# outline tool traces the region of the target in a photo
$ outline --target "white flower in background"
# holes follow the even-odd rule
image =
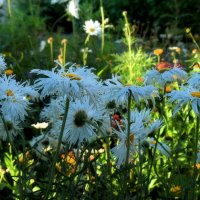
[[[0,73],[4,72],[4,71],[6,68],[6,64],[3,56],[0,54]]]
[[[68,115],[66,123],[66,127],[64,133],[64,137],[63,139],[68,141],[70,144],[74,144],[78,143],[79,144],[83,142],[83,141],[87,141],[96,136],[96,129],[94,125],[98,126],[97,122],[102,122],[103,117],[103,111],[99,109],[97,109],[95,105],[91,104],[88,97],[84,97],[81,102],[78,98],[74,102],[70,102],[70,106],[69,108]]]
[[[52,4],[61,3],[59,4],[67,2],[69,0],[51,0],[51,4]]]
[[[92,53],[93,51],[87,47],[80,50],[82,51],[80,52],[85,53]]]
[[[36,137],[32,137],[34,138],[29,142],[31,147],[32,147],[37,156],[41,159],[47,161],[48,159],[48,153],[49,153],[56,150],[58,143],[58,138],[56,138],[46,134],[47,135],[40,135]],[[61,145],[61,150],[63,147],[63,145]]]
[[[46,41],[42,40],[40,42],[39,52],[41,52],[45,49],[46,45]]]
[[[44,98],[51,95],[65,96],[70,99],[79,98],[86,94],[90,96],[90,97],[94,102],[95,100],[95,96],[97,91],[101,89],[101,85],[102,84],[97,81],[98,77],[93,73],[92,74],[92,69],[91,69],[84,67],[76,67],[73,65],[66,70],[65,71],[64,67],[58,68],[53,68],[52,71],[46,70],[35,69],[31,71],[31,73],[35,73],[37,74],[47,76],[44,78],[39,78],[39,79],[35,81],[35,87],[39,90],[41,90],[41,98]]]
[[[132,155],[138,151],[138,147],[145,141],[146,141],[148,134],[156,130],[161,126],[162,122],[159,120],[157,120],[151,123],[149,122],[145,122],[146,115],[144,113],[149,112],[147,111],[141,112],[136,111],[137,113],[138,114],[134,114],[134,110],[132,114],[131,112],[131,116],[138,116],[138,118],[135,122],[131,120],[130,133],[130,146],[129,159],[131,159]],[[127,120],[122,120],[124,125],[123,127],[119,126],[118,125],[119,131],[115,129],[113,130],[113,134],[117,135],[119,139],[119,143],[113,148],[112,147],[111,151],[116,158],[118,167],[122,165],[125,162],[127,153],[127,142],[128,124]]]
[[[30,125],[37,129],[46,129],[47,128],[49,124],[45,122],[41,122],[41,123],[38,122],[35,124]]]
[[[0,0],[0,7],[3,5],[5,0]]]
[[[145,74],[144,75],[144,83],[147,84],[158,84],[162,87],[164,87],[166,83],[171,83],[176,81],[181,82],[181,83],[186,81],[187,79],[187,73],[183,70],[179,68],[175,68],[162,72],[157,71],[159,70],[154,69],[149,71]]]
[[[7,128],[9,136],[11,137],[9,138],[13,140],[14,136],[15,136],[23,129],[19,127],[20,122],[18,121],[12,122],[10,119],[4,118],[6,123]],[[0,139],[4,141],[8,140],[8,137],[5,126],[1,118],[0,119]]]
[[[173,115],[176,115],[177,113],[185,104],[190,103],[191,103],[192,107],[192,108],[196,114],[199,114],[200,100],[200,90],[190,86],[186,87],[187,86],[183,86],[182,85],[181,90],[173,90],[165,96],[167,96],[169,97],[168,101],[171,103],[177,102],[177,104],[173,112]]]
[[[68,13],[77,19],[79,19],[79,0],[70,0],[70,1],[67,6],[67,9]]]
[[[27,115],[27,110],[30,110],[29,105],[31,104],[30,99],[32,100],[38,96],[38,94],[34,89],[33,87],[29,86],[27,82],[21,83],[21,84],[17,82],[14,78],[14,76],[8,76],[8,78],[5,74],[4,76],[0,77],[0,110],[1,110],[4,117],[5,118],[9,118],[13,122],[20,120],[23,121],[28,114]]]
[[[94,35],[95,36],[99,36],[101,33],[101,25],[98,21],[88,20],[89,21],[85,21],[85,25],[83,27],[86,33],[92,36]]]
[[[51,123],[52,123],[56,121],[61,118],[61,117],[64,113],[65,99],[63,97],[59,97],[61,98],[51,99],[50,103],[45,106],[40,114],[40,118],[43,120],[48,121]]]
[[[106,86],[107,90],[107,91],[110,95],[110,99],[111,99],[115,100],[117,104],[121,105],[126,104],[128,99],[128,96],[130,93],[138,105],[141,99],[145,100],[147,104],[147,100],[149,99],[152,100],[153,104],[154,102],[154,98],[157,97],[158,97],[158,93],[157,89],[153,86],[152,85],[144,86],[125,85],[125,86],[117,79],[120,77],[116,76],[113,76],[112,79],[109,79],[104,82]]]

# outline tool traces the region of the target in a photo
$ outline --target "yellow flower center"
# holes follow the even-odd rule
[[[8,89],[10,90],[6,90],[6,95],[9,96],[14,96],[14,92],[13,94],[12,90]]]
[[[64,76],[69,78],[73,80],[80,80],[82,79],[75,74],[71,73],[66,73],[68,74],[64,74]]]
[[[152,140],[150,143],[154,145],[156,144],[156,140]]]
[[[93,33],[95,30],[93,27],[90,27],[89,30],[89,32]]]
[[[200,92],[191,92],[191,94],[193,97],[197,97],[200,98]]]

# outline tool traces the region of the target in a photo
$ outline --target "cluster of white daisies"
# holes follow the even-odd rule
[[[7,75],[4,73],[6,66],[4,59],[0,55],[0,110],[1,114],[0,123],[0,138],[3,140],[8,140],[8,133],[11,139],[23,129],[22,125],[31,110],[30,106],[37,99],[43,100],[49,97],[50,101],[42,110],[40,116],[40,120],[47,123],[32,125],[41,130],[40,135],[34,138],[30,143],[32,147],[36,147],[37,151],[41,151],[44,139],[48,140],[48,144],[55,149],[61,129],[65,108],[65,102],[69,100],[69,107],[62,140],[63,144],[67,143],[71,145],[81,145],[98,139],[98,137],[103,137],[107,134],[118,136],[118,141],[116,146],[110,150],[116,158],[118,166],[125,162],[127,151],[127,127],[128,122],[126,117],[122,118],[120,123],[116,121],[117,127],[112,128],[111,116],[113,115],[115,110],[107,106],[111,102],[115,102],[116,107],[123,106],[127,107],[128,96],[131,95],[132,100],[139,106],[140,102],[146,102],[147,105],[150,100],[155,106],[155,97],[159,98],[158,85],[162,86],[169,82],[177,81],[177,79],[183,80],[187,80],[187,73],[180,69],[170,69],[166,72],[160,74],[154,70],[147,72],[143,86],[130,85],[124,85],[119,81],[120,77],[114,76],[110,79],[104,81],[99,79],[93,72],[93,68],[81,67],[67,64],[63,66],[56,62],[56,67],[51,70],[45,70],[35,69],[30,72],[36,74],[41,78],[36,79],[33,85],[30,85],[28,81],[21,83],[16,80],[14,75]],[[154,139],[148,137],[149,133],[155,131],[161,127],[162,121],[158,119],[154,121],[150,109],[139,110],[131,110],[130,141],[130,156],[137,151],[139,143],[147,141],[151,146],[155,144]],[[169,102],[178,101],[175,113],[187,102],[191,102],[194,111],[197,115],[200,104],[200,74],[193,74],[189,80],[178,90],[174,90],[166,95],[169,97]],[[170,149],[166,144],[160,145],[160,143],[156,146],[167,157],[170,153]],[[154,79],[149,79],[148,74],[154,77]],[[155,78],[152,73],[156,73]],[[6,123],[2,122],[4,118]],[[176,79],[173,78],[176,74]]]

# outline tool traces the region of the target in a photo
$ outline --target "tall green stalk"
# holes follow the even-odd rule
[[[53,159],[53,162],[51,167],[50,176],[49,182],[45,195],[44,199],[47,200],[49,195],[50,190],[53,182],[53,178],[55,169],[55,166],[57,159],[60,149],[63,135],[66,122],[68,112],[69,108],[69,99],[67,98],[66,100],[65,109],[62,125],[61,130],[58,141],[58,143],[55,155]]]
[[[100,0],[100,5],[101,19],[102,23],[101,24],[102,31],[101,32],[102,37],[101,40],[102,38],[101,47],[101,51],[103,54],[104,46],[104,42],[105,44],[104,40],[104,36],[105,24],[104,12],[102,0]]]
[[[196,125],[195,136],[194,135],[195,139],[194,152],[194,160],[193,165],[194,169],[192,179],[192,198],[190,198],[195,200],[196,198],[195,190],[196,186],[196,185],[197,169],[196,164],[198,149],[198,143],[199,135],[200,119],[200,113],[197,117],[196,121]]]

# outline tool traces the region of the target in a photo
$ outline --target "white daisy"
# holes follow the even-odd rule
[[[176,81],[181,82],[181,83],[186,81],[187,79],[187,73],[183,70],[179,68],[174,68],[163,72],[159,72],[158,70],[154,69],[147,72],[144,76],[144,83],[147,84],[158,84],[162,87],[164,87],[166,83],[171,83]]]
[[[97,36],[99,36],[101,33],[101,25],[98,21],[88,20],[89,21],[85,21],[85,25],[83,27],[86,33],[92,36],[92,35]]]
[[[36,98],[38,94],[34,89],[33,87],[29,86],[27,82],[25,82],[21,84],[15,81],[14,76],[8,76],[8,78],[5,74],[4,76],[0,77],[0,104],[2,113],[5,118],[9,118],[10,119],[14,122],[19,120],[23,121],[28,114],[27,115],[27,110],[29,110],[29,105],[31,104],[30,99],[32,99]]]
[[[40,122],[42,123],[38,122],[35,124],[30,125],[37,129],[41,129],[39,130],[43,129],[46,129],[47,128],[49,124],[45,122]]]
[[[59,4],[67,2],[69,0],[51,0],[51,4],[52,4],[61,3]]]
[[[3,56],[1,54],[0,56],[0,73],[4,72],[4,71],[6,68],[7,67]]]
[[[137,113],[138,114],[131,113],[131,116],[138,116],[138,120],[135,120],[135,117],[133,117],[133,121],[131,121],[130,132],[130,150],[129,154],[130,158],[128,159],[131,159],[132,155],[137,152],[137,149],[139,145],[143,143],[146,139],[149,133],[156,130],[161,126],[162,122],[159,120],[157,120],[151,123],[145,120],[147,112],[149,111],[141,111],[141,113],[136,110],[137,111],[132,111]],[[128,124],[127,120],[122,120],[124,125],[124,127],[119,126],[119,131],[115,129],[114,129],[113,133],[118,135],[117,136],[119,137],[119,141],[118,145],[111,149],[111,151],[116,158],[117,160],[117,165],[119,166],[123,164],[125,162],[127,153],[127,142]]]
[[[69,141],[70,144],[74,144],[78,143],[79,144],[90,139],[92,137],[96,136],[96,132],[95,134],[96,128],[91,124],[87,122],[90,122],[96,125],[97,125],[97,122],[102,122],[103,117],[103,112],[102,110],[98,110],[94,105],[90,103],[89,98],[86,97],[81,100],[77,99],[73,102],[70,102],[70,105],[67,118],[65,131],[64,132],[64,138],[62,139]]]
[[[79,0],[70,0],[70,1],[67,6],[67,9],[68,13],[77,19],[79,19]]]
[[[153,86],[152,85],[144,86],[125,86],[119,81],[118,80],[119,77],[117,76],[112,76],[112,79],[109,79],[104,82],[104,83],[107,87],[107,91],[110,95],[111,99],[115,99],[118,105],[119,104],[126,104],[128,99],[128,96],[130,93],[138,105],[141,99],[142,99],[146,101],[146,103],[148,99],[152,100],[153,104],[154,102],[154,98],[157,97],[158,97],[158,93],[157,89]]]
[[[89,69],[85,67],[78,67],[78,68],[73,65],[66,70],[65,71],[64,67],[58,68],[53,68],[52,71],[46,70],[35,69],[30,72],[34,73],[38,73],[36,74],[47,76],[44,78],[39,78],[39,79],[35,81],[35,87],[39,90],[41,90],[41,97],[42,99],[46,97],[51,95],[66,96],[70,99],[79,98],[86,94],[89,95],[95,102],[95,94],[97,90],[100,90],[102,84],[97,81],[98,77],[93,73],[92,74],[92,69]]]
[[[200,93],[199,89],[193,88],[195,87],[187,86],[189,87],[183,86],[182,85],[181,90],[173,90],[165,96],[167,96],[170,98],[167,100],[171,103],[177,102],[177,104],[173,112],[173,115],[177,114],[177,113],[185,104],[190,102],[192,106],[192,108],[197,115],[199,113],[200,101]]]
[[[200,74],[198,73],[193,73],[191,77],[188,81],[187,83],[191,86],[195,88],[200,88]]]
[[[65,99],[61,97],[60,98],[52,99],[49,104],[45,105],[45,106],[40,114],[40,118],[43,120],[46,120],[50,122],[51,123],[52,123],[57,120],[60,119],[61,119],[61,117],[64,113]]]

